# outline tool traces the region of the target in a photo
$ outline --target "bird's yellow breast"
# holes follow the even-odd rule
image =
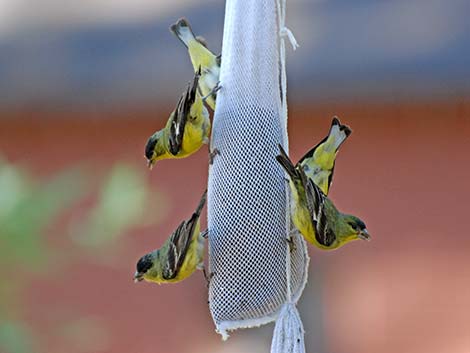
[[[291,190],[292,201],[291,206],[291,215],[292,221],[301,234],[311,243],[316,242],[315,237],[315,231],[313,225],[311,216],[306,203],[305,196],[300,194],[296,187],[291,180],[289,183]]]
[[[206,68],[212,67],[215,63],[215,59],[213,54],[206,48],[197,41],[193,40],[188,43],[188,49],[190,57],[194,70],[197,71],[200,66],[203,71]]]
[[[309,159],[303,164],[306,175],[327,195],[328,193],[330,175],[331,175],[335,160],[336,156],[336,152],[324,148],[326,143],[319,146],[315,152],[312,158]]]
[[[179,157],[185,157],[191,154],[196,152],[202,145],[205,137],[205,133],[202,126],[198,126],[188,123],[185,127],[184,135],[182,143],[182,149],[178,156]]]
[[[336,249],[352,241],[357,240],[359,239],[355,233],[350,234],[345,236],[339,236],[337,240],[332,246],[330,249]]]
[[[197,72],[201,67],[201,77],[199,81],[199,87],[203,96],[207,96],[210,95],[211,91],[216,85],[219,79],[219,69],[215,55],[195,39],[188,42],[188,49],[191,61],[195,72]],[[206,102],[213,110],[215,110],[215,102],[213,96],[208,96]]]
[[[336,152],[329,149],[324,148],[324,145],[320,145],[317,149],[314,154],[314,159],[315,163],[323,169],[325,170],[329,170],[333,167],[336,156]]]

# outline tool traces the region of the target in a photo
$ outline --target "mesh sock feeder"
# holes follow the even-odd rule
[[[308,259],[304,239],[291,230],[289,210],[289,194],[284,172],[274,157],[279,153],[278,143],[288,150],[285,58],[285,37],[289,39],[295,48],[297,44],[292,34],[285,26],[285,0],[226,0],[226,5],[220,81],[222,89],[218,93],[216,110],[213,125],[211,148],[219,150],[209,171],[208,194],[209,266],[211,277],[209,289],[209,306],[217,330],[225,339],[232,330],[257,326],[276,321],[271,349],[272,353],[305,352],[303,328],[296,305],[306,283]],[[292,235],[291,244],[286,240]]]

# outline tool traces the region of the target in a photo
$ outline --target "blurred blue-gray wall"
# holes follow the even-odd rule
[[[100,0],[89,2],[46,0],[39,3],[32,0],[2,0],[0,6],[0,106],[49,105],[83,105],[138,104],[172,99],[179,93],[191,76],[190,64],[183,47],[168,30],[168,26],[181,16],[188,17],[196,32],[206,38],[211,49],[220,53],[225,2],[212,0],[158,1],[142,0],[133,2]],[[450,97],[467,95],[470,90],[470,22],[468,18],[470,2],[463,0],[363,0],[357,1],[335,0],[290,0],[288,8],[288,24],[295,34],[301,46],[296,52],[289,51],[288,72],[290,85],[289,92],[291,99],[320,99],[357,98],[392,99],[406,97]]]

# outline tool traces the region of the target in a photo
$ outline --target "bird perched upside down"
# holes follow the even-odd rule
[[[338,118],[334,117],[331,123],[329,134],[319,143],[303,156],[297,164],[302,166],[303,170],[309,179],[311,179],[321,190],[327,196],[331,185],[333,177],[336,157],[339,148],[351,133],[353,131],[346,125],[342,125]]]
[[[175,109],[171,114],[164,128],[154,133],[148,140],[145,149],[145,155],[150,169],[159,160],[175,158],[184,158],[196,152],[204,144],[208,144],[211,126],[208,112],[197,89],[200,76],[200,70],[195,74],[194,78],[180,98]]]
[[[201,77],[199,83],[200,90],[205,101],[213,111],[215,109],[216,97],[216,93],[219,88],[218,84],[219,80],[221,60],[221,55],[217,56],[208,49],[204,40],[200,37],[196,37],[193,32],[189,23],[186,19],[182,18],[170,27],[170,31],[176,35],[187,48],[195,73],[201,68]]]
[[[138,282],[143,280],[160,284],[178,282],[187,278],[198,269],[203,269],[204,238],[200,232],[200,223],[199,219],[206,200],[206,191],[203,195],[197,208],[189,220],[183,221],[165,242],[162,247],[147,254],[140,258],[136,266],[136,271],[134,275],[134,281]]]
[[[275,157],[290,177],[289,184],[292,198],[291,209],[291,217],[293,222],[296,227],[308,242],[321,249],[330,250],[336,249],[351,241],[358,239],[366,240],[370,240],[370,236],[363,221],[356,216],[344,214],[338,211],[333,203],[312,180],[308,178],[300,164],[294,166],[281,146],[279,146],[281,154]]]

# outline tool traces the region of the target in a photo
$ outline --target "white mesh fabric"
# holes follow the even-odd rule
[[[209,303],[211,312],[218,331],[225,336],[229,330],[260,325],[274,320],[285,301],[297,301],[305,284],[307,259],[305,243],[301,237],[294,237],[295,244],[288,263],[288,244],[286,240],[288,226],[285,174],[275,158],[279,151],[279,142],[287,149],[286,119],[283,114],[281,102],[279,57],[279,30],[276,0],[245,1],[241,0],[227,0],[222,54],[221,81],[222,89],[218,92],[217,106],[214,118],[211,147],[219,150],[210,169],[208,191],[209,264],[212,275],[209,291]],[[292,298],[288,298],[287,281],[290,277]]]

